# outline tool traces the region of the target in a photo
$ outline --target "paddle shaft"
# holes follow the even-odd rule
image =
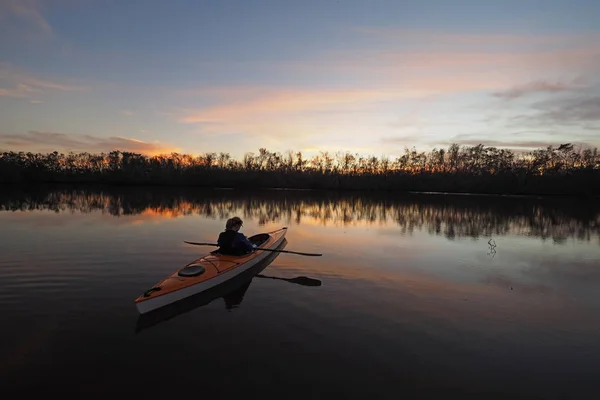
[[[276,252],[282,252],[286,253],[302,255],[307,256],[322,256],[322,254],[314,253],[308,253],[292,251],[286,250],[272,249],[257,247],[256,246],[255,250],[260,250]],[[186,243],[194,245],[201,245],[214,246],[219,247],[219,245],[214,243],[203,243],[184,241]]]

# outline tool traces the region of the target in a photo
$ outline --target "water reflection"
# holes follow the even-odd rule
[[[100,212],[116,216],[133,215],[143,218],[172,218],[189,215],[198,215],[215,219],[225,219],[234,213],[257,221],[261,225],[272,222],[290,224],[313,224],[326,226],[391,225],[397,226],[396,233],[411,235],[416,229],[451,239],[459,237],[484,237],[510,235],[533,236],[562,243],[571,238],[588,241],[600,237],[600,205],[590,201],[544,198],[506,197],[366,194],[330,192],[294,191],[262,191],[258,193],[244,191],[185,188],[84,188],[63,187],[50,189],[13,188],[0,193],[0,210],[11,211],[46,210],[58,213],[75,211],[83,213]]]
[[[150,313],[140,315],[137,320],[134,332],[138,333],[145,329],[150,328],[158,324],[172,319],[178,316],[209,304],[218,299],[222,298],[224,302],[225,308],[229,311],[240,306],[250,286],[253,277],[249,274],[241,274],[237,279],[233,279],[225,284],[218,287],[213,290],[201,293],[165,307]],[[266,268],[266,265],[261,268]]]
[[[440,395],[451,390],[480,393],[479,399],[494,392],[549,398],[554,394],[599,393],[593,371],[600,369],[599,321],[598,205],[573,200],[447,196],[399,196],[267,191],[260,193],[190,189],[99,189],[7,190],[0,189],[0,255],[0,309],[8,322],[0,335],[0,351],[7,354],[2,370],[14,391],[58,391],[63,383],[57,376],[69,376],[84,391],[113,392],[135,380],[151,383],[140,386],[142,395],[156,395],[155,381],[179,381],[185,374],[204,377],[208,392],[231,388],[242,392],[257,382],[268,382],[255,391],[281,386],[285,394],[290,382],[314,382],[314,392],[298,392],[303,398],[338,387],[341,396],[392,398],[399,388]],[[290,225],[288,250],[323,251],[323,258],[272,253],[274,261],[244,278],[152,314],[139,316],[132,301],[138,294],[182,264],[201,255],[208,249],[184,244],[182,240],[209,241],[233,212],[245,218],[250,235],[259,220],[275,228]],[[556,247],[539,239],[579,238],[589,242]],[[492,231],[494,238],[450,241],[443,238],[480,237]],[[361,376],[359,388],[348,386],[348,376]],[[87,373],[91,368],[107,372],[99,380]],[[167,386],[169,396],[180,386]],[[176,351],[155,351],[175,345]],[[161,222],[136,225],[141,220]]]

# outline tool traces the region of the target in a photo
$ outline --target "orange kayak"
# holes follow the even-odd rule
[[[138,311],[143,314],[205,291],[227,281],[252,267],[273,253],[267,250],[254,249],[251,253],[243,255],[227,255],[221,254],[216,250],[187,264],[156,284],[137,298],[135,302]],[[284,239],[287,231],[287,227],[270,232],[257,234],[247,238],[259,247],[273,250],[280,246]]]

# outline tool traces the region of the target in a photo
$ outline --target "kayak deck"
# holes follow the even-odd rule
[[[139,296],[135,301],[137,307],[140,312],[145,312],[212,287],[242,272],[267,256],[271,251],[256,249],[250,253],[242,255],[230,255],[220,254],[218,250],[213,251],[187,264],[162,280]],[[285,227],[275,231],[257,234],[247,238],[259,247],[273,249],[280,245],[285,236],[287,228]]]

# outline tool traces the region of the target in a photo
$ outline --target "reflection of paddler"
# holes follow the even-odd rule
[[[239,306],[243,300],[244,296],[250,285],[252,281],[250,281],[245,284],[237,289],[223,296],[224,303],[227,310],[230,310]]]

